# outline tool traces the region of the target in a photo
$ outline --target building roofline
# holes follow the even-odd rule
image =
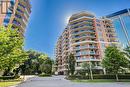
[[[126,9],[124,9],[113,13],[106,16],[108,18],[115,16],[121,15],[127,13],[128,11],[129,9],[130,11],[130,8]]]

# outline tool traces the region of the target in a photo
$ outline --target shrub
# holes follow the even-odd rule
[[[2,76],[4,77],[0,77],[0,80],[5,80],[14,79],[14,77],[10,76],[12,77],[8,76]]]
[[[38,76],[43,77],[49,77],[53,75],[49,74],[41,74]]]
[[[95,74],[93,76],[94,79],[116,79],[116,76],[112,74],[107,75],[103,75]],[[87,76],[75,75],[71,76],[67,76],[66,79],[72,80],[79,79],[89,79],[91,77]],[[118,75],[119,79],[130,79],[130,75],[128,74],[124,74],[126,75]]]
[[[71,75],[69,76],[68,76],[65,78],[69,80],[82,79],[89,79],[89,77],[88,76],[76,75],[72,75],[74,76]]]
[[[15,75],[14,78],[15,79],[17,79],[21,77],[19,75]]]

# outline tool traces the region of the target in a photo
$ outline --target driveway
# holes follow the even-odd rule
[[[18,87],[130,87],[130,83],[126,83],[128,82],[125,83],[119,82],[115,83],[117,82],[111,83],[75,83],[64,79],[64,76],[54,76],[52,77],[33,77],[22,83],[17,86]]]

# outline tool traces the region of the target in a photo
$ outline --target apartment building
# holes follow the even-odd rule
[[[67,59],[69,54],[72,53],[73,53],[76,59],[76,70],[81,70],[82,68],[81,66],[83,62],[90,62],[95,66],[93,69],[98,72],[104,71],[103,70],[103,68],[101,66],[101,62],[104,55],[104,50],[107,46],[112,45],[117,45],[118,43],[118,42],[113,24],[111,20],[107,18],[99,18],[101,19],[96,18],[94,14],[90,12],[82,12],[74,14],[70,17],[69,22],[66,28],[60,37],[57,42],[56,51],[56,60],[58,65],[57,68],[58,68],[57,71],[59,74],[66,74],[68,69]]]
[[[1,1],[0,2],[0,25],[8,26],[6,25],[11,24],[12,24],[12,28],[18,28],[19,32],[21,32],[21,35],[24,36],[25,29],[28,23],[29,18],[31,11],[31,9],[30,0],[3,0]]]
[[[130,8],[126,9],[124,9],[113,13],[106,16],[108,18],[112,19],[117,33],[117,35],[118,36],[120,43],[121,41],[122,47],[125,47],[129,45],[130,47],[130,33],[129,35],[130,29]]]

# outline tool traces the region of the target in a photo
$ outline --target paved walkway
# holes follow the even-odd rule
[[[41,77],[36,77],[30,78],[26,81],[18,86],[16,87],[130,87],[130,83],[118,83],[120,82],[116,83],[74,83],[70,81],[64,79],[64,76],[55,76],[51,77],[43,77],[45,78]]]

